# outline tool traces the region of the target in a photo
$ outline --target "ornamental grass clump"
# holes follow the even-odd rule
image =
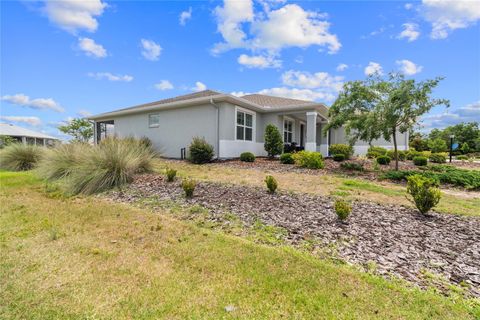
[[[135,174],[153,171],[153,161],[157,154],[148,146],[138,140],[130,139],[107,138],[96,146],[84,150],[83,154],[78,154],[77,162],[66,179],[66,192],[73,194],[91,194],[107,190],[116,187],[120,187],[132,181]]]
[[[193,196],[196,185],[196,184],[195,180],[191,179],[184,179],[181,185],[185,193],[185,196],[188,198],[192,198]]]
[[[81,157],[89,152],[92,147],[89,144],[80,142],[72,142],[74,143],[60,144],[53,148],[47,149],[38,165],[37,172],[40,177],[48,181],[52,181],[65,178],[69,176],[78,164]]]
[[[170,168],[167,168],[166,171],[167,182],[173,182],[176,176],[177,172],[178,171]]]
[[[437,205],[440,200],[441,196],[441,192],[438,186],[438,181],[434,179],[422,176],[423,175],[412,175],[407,178],[407,192],[411,197],[410,201],[416,206],[420,213],[425,214],[431,209]]]
[[[0,167],[7,170],[16,171],[24,171],[33,169],[41,158],[43,154],[45,148],[34,145],[27,145],[20,143],[14,143],[7,146],[0,152]]]
[[[352,209],[351,205],[347,202],[343,200],[337,199],[334,204],[334,208],[338,218],[340,219],[338,220],[344,221],[347,219],[350,214]]]
[[[265,179],[265,181],[267,188],[270,194],[271,193],[275,193],[278,186],[278,184],[276,180],[273,176],[269,175],[267,175]]]

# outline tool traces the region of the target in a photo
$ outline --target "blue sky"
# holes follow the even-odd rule
[[[446,78],[434,92],[435,97],[451,99],[451,108],[436,107],[424,119],[424,130],[465,121],[480,121],[480,0],[462,1],[425,0],[420,2],[382,1],[324,1],[290,2],[280,0],[207,2],[197,1],[147,1],[139,2],[94,0],[82,1],[1,1],[1,120],[61,137],[55,126],[71,118],[103,112],[191,92],[205,88],[236,94],[257,92],[332,103],[345,81],[364,79],[369,72],[401,71],[418,80],[442,76]]]

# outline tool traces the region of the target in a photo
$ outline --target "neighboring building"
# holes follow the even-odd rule
[[[52,145],[60,139],[38,132],[37,132],[17,126],[10,124],[4,123],[0,123],[0,136],[9,136],[21,143],[27,144],[31,144],[47,146]]]
[[[264,143],[264,132],[267,124],[274,124],[282,133],[285,143],[295,143],[306,150],[318,151],[327,156],[329,144],[347,143],[345,131],[341,128],[325,132],[324,128],[328,121],[328,108],[322,103],[257,94],[247,95],[240,97],[209,90],[171,98],[88,117],[95,122],[95,143],[111,135],[122,137],[132,136],[149,138],[157,150],[165,157],[181,158],[181,148],[187,148],[194,136],[203,137],[214,146],[216,155],[220,158],[230,158],[237,157],[243,152],[249,151],[258,156],[265,156]],[[408,134],[399,134],[397,138],[399,149],[405,151],[408,147]],[[355,154],[365,154],[368,148],[367,142],[358,141],[355,146]],[[372,144],[392,149],[392,144],[380,139]]]

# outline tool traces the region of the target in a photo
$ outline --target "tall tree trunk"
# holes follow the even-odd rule
[[[395,170],[398,171],[398,153],[397,148],[396,131],[396,127],[394,127],[393,130],[393,138],[394,148],[395,166]]]

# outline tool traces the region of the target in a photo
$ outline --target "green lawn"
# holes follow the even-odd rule
[[[315,319],[362,319],[367,318],[388,319],[473,319],[480,314],[459,297],[455,301],[432,292],[408,288],[401,282],[390,282],[343,265],[321,260],[287,247],[269,247],[176,220],[170,215],[108,202],[95,197],[75,198],[62,198],[57,192],[45,191],[45,186],[30,173],[14,173],[0,172],[0,199],[1,203],[0,226],[0,319],[200,319],[276,319],[280,318]],[[225,311],[227,306],[233,307],[231,312]]]

